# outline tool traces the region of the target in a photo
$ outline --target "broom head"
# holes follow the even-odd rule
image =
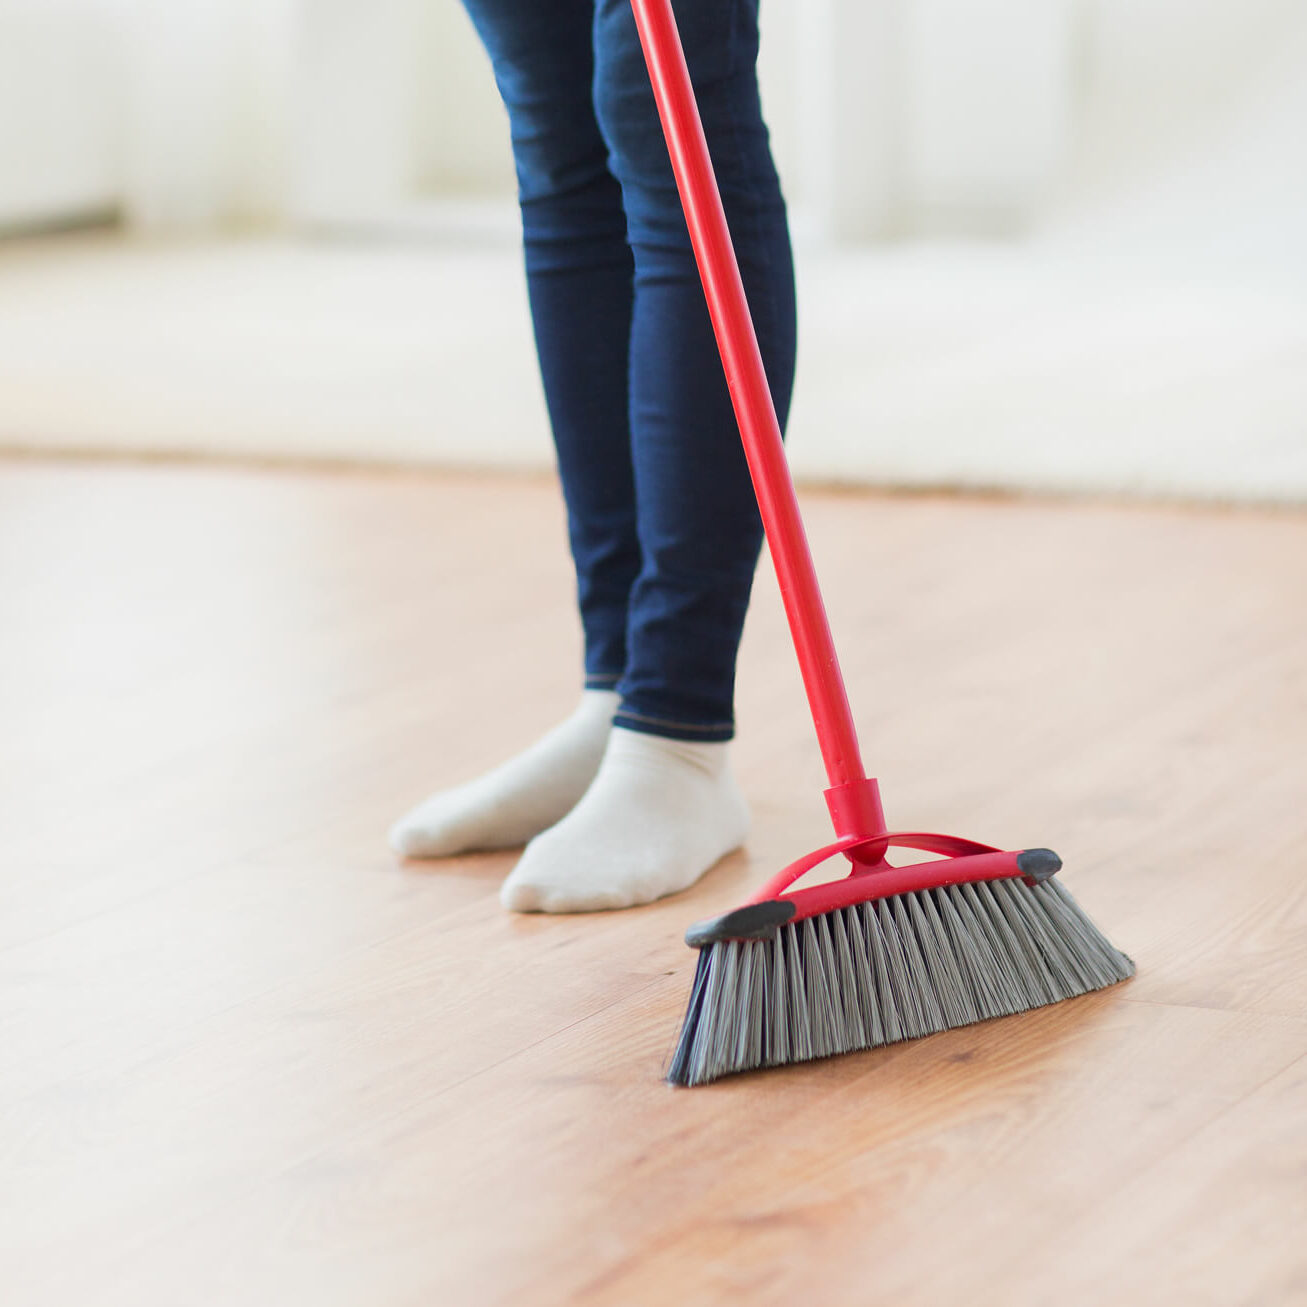
[[[1055,877],[1061,861],[1047,848],[1007,853],[972,844],[967,854],[895,869],[882,860],[834,882],[787,894],[771,893],[777,885],[804,873],[821,858],[810,854],[765,887],[761,900],[691,928],[685,939],[700,952],[686,1017],[667,1078],[674,1084],[693,1087],[735,1072],[772,1067],[898,1042],[1060,1001],[1119,982],[1134,974],[1134,963],[1106,940]]]

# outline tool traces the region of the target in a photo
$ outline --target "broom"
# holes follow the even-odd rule
[[[1055,877],[1062,861],[1048,848],[1006,851],[967,839],[924,832],[889,832],[875,779],[867,777],[724,213],[669,0],[631,0],[641,42],[830,785],[824,793],[837,838],[776,874],[746,905],[689,929],[685,942],[700,952],[686,1017],[667,1078],[677,1085],[698,1085],[732,1072],[791,1063],[895,1042],[1060,1001],[1119,982],[1133,974],[1134,964],[1105,939]],[[791,888],[804,874],[838,854],[851,864],[844,877],[808,887]],[[885,856],[894,847],[940,855],[927,861],[895,866]]]

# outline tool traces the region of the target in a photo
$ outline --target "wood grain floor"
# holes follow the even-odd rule
[[[1307,517],[1286,514],[853,495],[805,496],[865,745],[894,823],[1060,850],[1067,883],[1140,970],[1115,991],[893,1048],[676,1092],[660,1083],[693,968],[681,932],[823,837],[822,778],[768,571],[762,571],[741,665],[738,767],[756,814],[751,841],[687,895],[634,912],[563,920],[504,915],[494,897],[512,854],[400,866],[383,845],[387,822],[425,792],[492,763],[569,709],[579,648],[558,496],[549,483],[432,476],[18,461],[0,465],[0,1291],[5,1304],[703,1304],[1290,1304],[1307,1300]]]

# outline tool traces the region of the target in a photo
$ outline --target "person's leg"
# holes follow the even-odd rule
[[[627,662],[617,723],[629,729],[685,740],[724,741],[733,736],[733,696],[736,656],[762,537],[760,517],[630,10],[627,0],[600,0],[596,106],[623,192],[636,268],[636,292],[631,341],[631,421],[642,569],[631,595]],[[794,275],[786,214],[756,87],[758,0],[676,0],[675,11],[755,328],[782,429],[788,416],[796,347]]]
[[[644,902],[685,887],[745,837],[748,815],[728,768],[725,743],[733,735],[733,691],[736,654],[761,540],[761,525],[628,0],[597,0],[595,107],[623,193],[635,266],[635,296],[630,357],[631,430],[642,567],[631,596],[621,699],[607,753],[595,781],[567,818],[532,842],[502,892],[505,904],[521,909],[568,911]],[[792,386],[795,348],[794,284],[786,215],[757,95],[757,0],[683,0],[674,6],[778,414],[784,424]]]
[[[608,167],[608,152],[593,111],[593,0],[464,0],[490,56],[509,115],[518,180],[529,296],[541,371],[567,509],[585,643],[586,694],[574,715],[520,756],[473,782],[435,795],[401,819],[391,831],[392,846],[407,856],[442,856],[474,848],[507,847],[521,843],[561,818],[579,799],[598,768],[617,698],[615,687],[625,668],[629,594],[640,566],[629,430],[628,352],[631,326],[633,267],[620,188]]]

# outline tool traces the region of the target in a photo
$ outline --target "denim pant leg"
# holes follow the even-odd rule
[[[629,429],[628,359],[633,299],[633,264],[620,188],[612,175],[594,111],[593,0],[463,0],[489,55],[508,112],[518,181],[529,297],[539,360],[567,510],[585,644],[586,685],[613,688],[625,668],[629,595],[640,565]]]
[[[630,597],[626,659],[617,724],[675,738],[709,741],[731,738],[736,655],[762,536],[760,520],[628,0],[597,0],[595,16],[595,107],[613,171],[621,185],[635,267],[635,295],[630,346],[630,415],[641,566]],[[786,215],[759,102],[755,68],[758,48],[757,0],[674,0],[676,16],[778,415],[784,426],[792,387],[796,339],[793,270]]]

